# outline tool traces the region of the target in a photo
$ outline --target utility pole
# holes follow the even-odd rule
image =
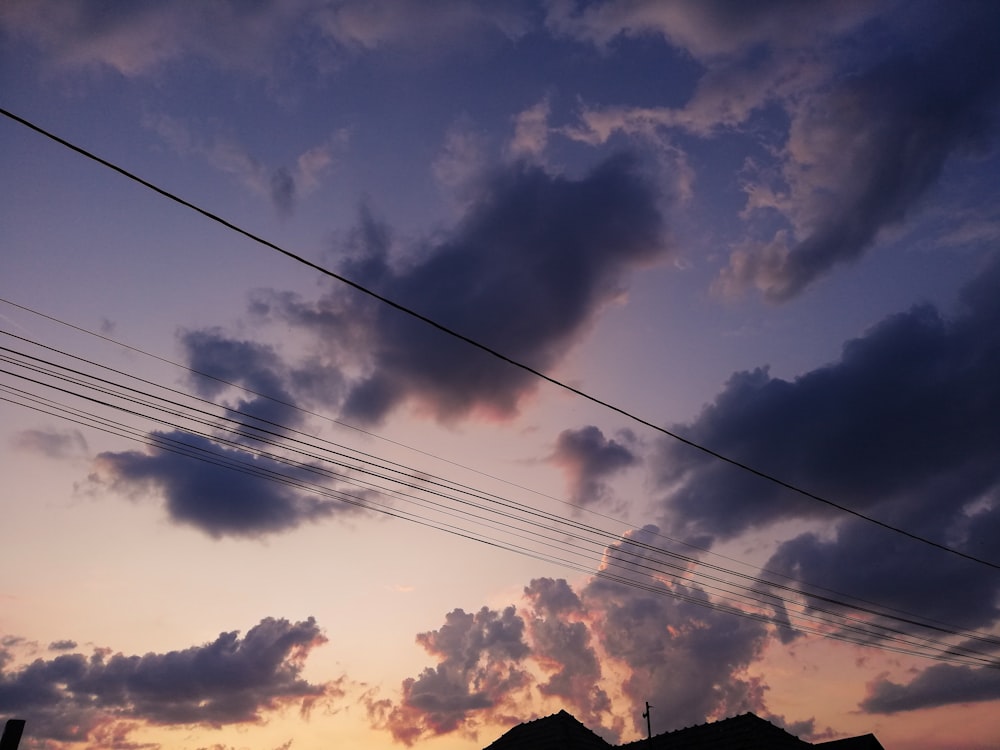
[[[651,707],[647,700],[645,704],[646,709],[642,716],[647,722],[647,730],[648,740],[650,745],[652,744],[651,740],[652,740],[651,728],[650,709]]]

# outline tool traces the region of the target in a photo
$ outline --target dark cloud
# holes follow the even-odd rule
[[[938,537],[945,528],[961,533],[960,545],[985,554],[975,528],[954,528],[971,501],[985,499],[1000,479],[994,458],[1000,446],[1000,429],[992,416],[1000,406],[1000,307],[988,290],[1000,283],[1000,263],[996,259],[964,293],[962,310],[950,320],[926,304],[887,318],[864,335],[845,344],[840,360],[789,381],[771,377],[766,369],[735,373],[717,398],[691,424],[676,428],[688,438],[757,468],[859,510],[874,512],[889,523],[907,521]],[[729,537],[781,519],[826,516],[840,518],[837,512],[674,442],[663,443],[660,482],[671,489],[670,510],[676,527],[691,532]]]
[[[889,714],[953,704],[1000,700],[1000,671],[994,669],[940,664],[925,669],[907,684],[899,684],[883,677],[869,684],[866,696],[859,707],[868,713]]]
[[[67,431],[45,430],[30,429],[19,432],[12,439],[12,446],[16,449],[39,453],[49,458],[62,459],[86,455],[88,449],[86,440],[80,432],[76,430]]]
[[[592,425],[575,430],[566,429],[558,436],[555,448],[549,460],[561,468],[567,477],[570,487],[570,496],[573,502],[582,505],[597,503],[608,498],[611,491],[604,480],[617,473],[637,463],[639,459],[634,452],[635,436],[627,430],[620,435],[621,442],[606,438],[600,429]]]
[[[389,296],[537,368],[548,369],[574,344],[598,311],[622,292],[626,272],[667,253],[657,194],[632,160],[620,157],[605,162],[581,180],[570,180],[524,164],[510,165],[483,182],[481,193],[453,233],[421,251],[408,267],[389,264],[389,232],[365,213],[353,241],[356,255],[346,268],[351,276]],[[307,329],[326,360],[311,359],[297,369],[285,364],[273,347],[232,337],[216,329],[183,332],[180,340],[191,368],[219,379],[198,379],[199,393],[217,401],[235,392],[223,380],[273,398],[236,393],[232,407],[267,421],[293,427],[301,423],[301,414],[287,405],[306,398],[340,405],[345,416],[362,421],[379,420],[403,401],[411,401],[442,419],[456,418],[478,410],[509,416],[539,381],[531,375],[508,366],[390,308],[340,290],[313,304],[283,293],[257,294],[250,311]],[[288,529],[331,514],[335,504],[305,497],[287,485],[264,486],[258,480],[159,451],[103,454],[99,462],[113,485],[132,492],[153,489],[163,494],[171,517],[216,535],[254,536]],[[270,470],[266,460],[216,448],[225,459],[249,461],[255,469]],[[608,472],[623,453],[606,444],[597,474]],[[208,446],[206,439],[186,438],[197,450]],[[350,379],[343,399],[337,387],[342,377]]]
[[[605,162],[581,180],[571,180],[525,164],[510,165],[488,178],[457,228],[424,248],[406,265],[393,265],[388,255],[388,230],[365,215],[355,238],[360,255],[344,270],[348,276],[435,320],[537,369],[549,370],[581,336],[598,311],[622,292],[627,271],[662,258],[667,251],[657,194],[632,160],[622,157]],[[289,294],[258,295],[252,310],[307,328],[325,345],[333,366],[353,375],[342,409],[344,417],[374,423],[406,401],[446,421],[477,412],[506,417],[515,413],[522,398],[536,388],[538,380],[391,308],[340,290],[312,304]]]
[[[994,2],[970,2],[954,7],[919,5],[901,26],[914,35],[896,39],[887,57],[864,72],[848,75],[789,104],[792,119],[781,183],[751,196],[751,206],[778,209],[792,224],[791,231],[781,230],[766,244],[736,251],[719,283],[722,289],[754,285],[775,302],[790,299],[837,265],[856,260],[874,244],[881,230],[900,223],[912,215],[951,159],[980,152],[992,144],[1000,95],[1000,78],[993,74],[1000,61],[992,30],[1000,23],[1000,10]]]
[[[338,692],[337,687],[310,683],[300,677],[304,661],[312,649],[327,641],[312,618],[296,623],[268,617],[249,630],[241,640],[237,631],[223,633],[213,642],[179,651],[130,656],[99,650],[89,657],[78,653],[61,655],[49,660],[37,659],[24,667],[0,671],[0,713],[8,715],[30,715],[32,738],[60,741],[90,741],[104,747],[126,747],[124,736],[132,722],[166,725],[201,725],[217,727],[226,724],[263,722],[265,714],[284,706],[299,705],[305,710],[313,701]]]
[[[268,423],[264,427],[269,430],[279,429],[276,425],[292,428],[302,427],[304,413],[290,406],[301,392],[309,393],[325,388],[332,390],[326,397],[335,398],[338,385],[336,373],[312,374],[311,369],[303,372],[288,367],[273,348],[264,344],[232,338],[218,328],[185,331],[180,334],[180,340],[189,368],[212,377],[192,375],[192,383],[200,395],[208,399],[218,400],[232,391],[230,383],[245,389],[230,403],[234,409]]]
[[[456,609],[448,614],[444,625],[438,630],[418,634],[417,641],[430,654],[439,658],[436,668],[427,668],[416,678],[408,678],[402,683],[402,701],[396,707],[384,701],[369,703],[369,711],[376,725],[388,729],[396,740],[411,745],[423,737],[453,732],[473,713],[496,713],[512,694],[526,685],[530,677],[518,666],[530,650],[524,640],[525,623],[512,606],[500,612],[484,607],[475,614]]]
[[[131,496],[161,494],[171,521],[192,526],[214,537],[231,536],[254,537],[290,530],[303,524],[327,518],[350,507],[339,501],[314,497],[292,486],[300,482],[316,483],[319,477],[303,467],[296,468],[237,449],[219,447],[207,438],[177,432],[151,434],[159,442],[168,442],[185,453],[151,447],[147,451],[107,452],[98,455],[92,480]],[[240,464],[237,471],[220,464]],[[210,460],[200,460],[184,454],[196,454]]]
[[[60,651],[77,649],[78,645],[76,641],[65,639],[67,640],[61,640],[55,641],[49,644],[49,650]]]
[[[693,423],[676,430],[703,445],[894,526],[985,559],[995,559],[1000,529],[1000,429],[994,417],[1000,410],[1000,304],[995,291],[1000,283],[1000,259],[995,259],[964,292],[959,313],[947,318],[928,305],[892,316],[845,346],[840,360],[790,381],[773,378],[764,370],[738,373]],[[837,511],[675,443],[664,443],[660,479],[668,497],[664,509],[675,531],[705,540],[726,539],[787,519],[827,519],[830,524],[823,534],[803,533],[780,544],[765,568],[962,629],[987,628],[1000,617],[995,571]]]
[[[782,543],[764,567],[804,581],[822,582],[824,586],[898,611],[915,613],[924,618],[966,629],[987,628],[1000,617],[995,571],[942,552],[916,545],[910,540],[863,522],[852,522],[841,524],[833,538],[825,541],[812,534],[804,534]],[[935,636],[933,631],[922,631],[922,636]],[[913,570],[921,570],[920,576],[913,575]],[[978,651],[981,644],[970,644]]]

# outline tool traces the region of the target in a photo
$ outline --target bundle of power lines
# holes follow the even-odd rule
[[[658,595],[669,596],[720,611],[811,634],[895,652],[968,665],[1000,667],[991,651],[1000,647],[999,638],[869,602],[768,571],[740,572],[730,559],[657,534],[655,545],[625,532],[627,523],[587,510],[586,522],[568,506],[563,514],[542,509],[538,504],[498,494],[278,423],[5,330],[0,331],[0,400],[145,446],[291,488],[297,492],[382,514]],[[121,343],[131,351],[180,369],[188,379],[214,377]],[[294,410],[294,406],[229,382],[215,382]],[[110,339],[45,315],[76,332]],[[17,304],[24,311],[41,314]]]
[[[653,593],[679,598],[702,606],[808,633],[891,651],[962,664],[1000,668],[993,651],[1000,647],[999,638],[863,600],[769,571],[750,574],[705,559],[744,564],[657,534],[662,543],[650,544],[624,532],[629,524],[592,512],[589,523],[337,443],[235,409],[7,331],[0,331],[8,345],[0,348],[0,400],[165,451],[375,513],[384,514]],[[2,108],[0,114],[253,241],[309,267],[496,358],[626,418],[807,498],[975,564],[1000,570],[1000,565],[881,521],[719,453],[513,359],[488,346],[258,236]],[[126,344],[118,345],[176,367],[184,367]],[[108,339],[71,324],[42,315],[75,331]],[[212,374],[188,370],[189,375],[210,378]],[[43,313],[1,300],[39,316]],[[257,399],[272,395],[247,391]]]

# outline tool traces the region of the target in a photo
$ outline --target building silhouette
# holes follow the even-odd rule
[[[745,713],[734,717],[664,733],[645,739],[613,746],[564,710],[555,714],[517,725],[489,745],[485,750],[801,750],[805,748],[821,748],[825,750],[885,750],[873,734],[813,744],[802,740],[770,722],[751,713]]]

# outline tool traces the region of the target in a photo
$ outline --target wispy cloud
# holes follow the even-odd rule
[[[549,124],[549,119],[551,112],[551,104],[548,98],[544,98],[533,106],[518,113],[514,118],[514,133],[507,147],[508,156],[515,159],[525,159],[543,163],[550,135],[552,131]]]
[[[387,45],[429,49],[453,46],[463,46],[484,35],[497,34],[513,39],[523,36],[533,25],[533,20],[525,4],[517,2],[499,4],[477,0],[446,0],[427,6],[414,4],[405,0],[370,0],[366,2],[343,2],[325,6],[315,12],[315,17],[326,35],[348,49],[370,50]]]
[[[204,4],[140,2],[111,5],[95,0],[67,4],[54,0],[13,0],[0,8],[0,21],[11,31],[31,40],[51,53],[51,59],[62,69],[97,67],[111,70],[128,77],[146,76],[161,72],[164,66],[190,56],[202,58],[227,69],[237,69],[268,77],[279,46],[287,40],[309,5],[299,2],[246,4],[235,2]]]
[[[346,131],[335,132],[324,142],[308,149],[297,156],[292,166],[269,166],[253,156],[232,136],[213,132],[210,127],[162,114],[148,114],[143,118],[144,125],[156,133],[179,155],[200,157],[217,170],[233,177],[244,187],[261,196],[268,198],[279,217],[288,218],[293,214],[298,200],[320,188],[323,179],[335,163],[337,154],[344,148],[348,137]]]
[[[890,4],[867,2],[860,0],[821,0],[805,4],[789,0],[761,3],[691,2],[687,0],[611,0],[599,3],[580,3],[573,0],[556,0],[550,3],[546,23],[553,32],[606,47],[622,36],[659,35],[706,63],[744,55],[761,46],[788,48],[813,44],[820,38],[849,29]]]
[[[59,459],[82,457],[88,455],[88,446],[83,434],[76,430],[67,431],[55,430],[30,429],[19,432],[12,438],[11,443],[14,449],[38,453],[50,458]]]
[[[292,58],[312,70],[330,72],[343,60],[362,53],[389,46],[426,54],[438,54],[444,49],[463,47],[495,37],[508,40],[522,36],[536,23],[526,6],[513,3],[496,4],[477,0],[450,0],[423,7],[404,0],[343,0],[333,4],[319,0],[271,0],[250,4],[232,0],[209,3],[175,3],[135,2],[109,5],[99,0],[64,3],[59,0],[11,0],[0,6],[0,24],[46,50],[59,69],[99,68],[132,78],[162,74],[167,67],[194,56],[223,70],[243,71],[272,83],[289,78],[289,71],[283,68]]]

